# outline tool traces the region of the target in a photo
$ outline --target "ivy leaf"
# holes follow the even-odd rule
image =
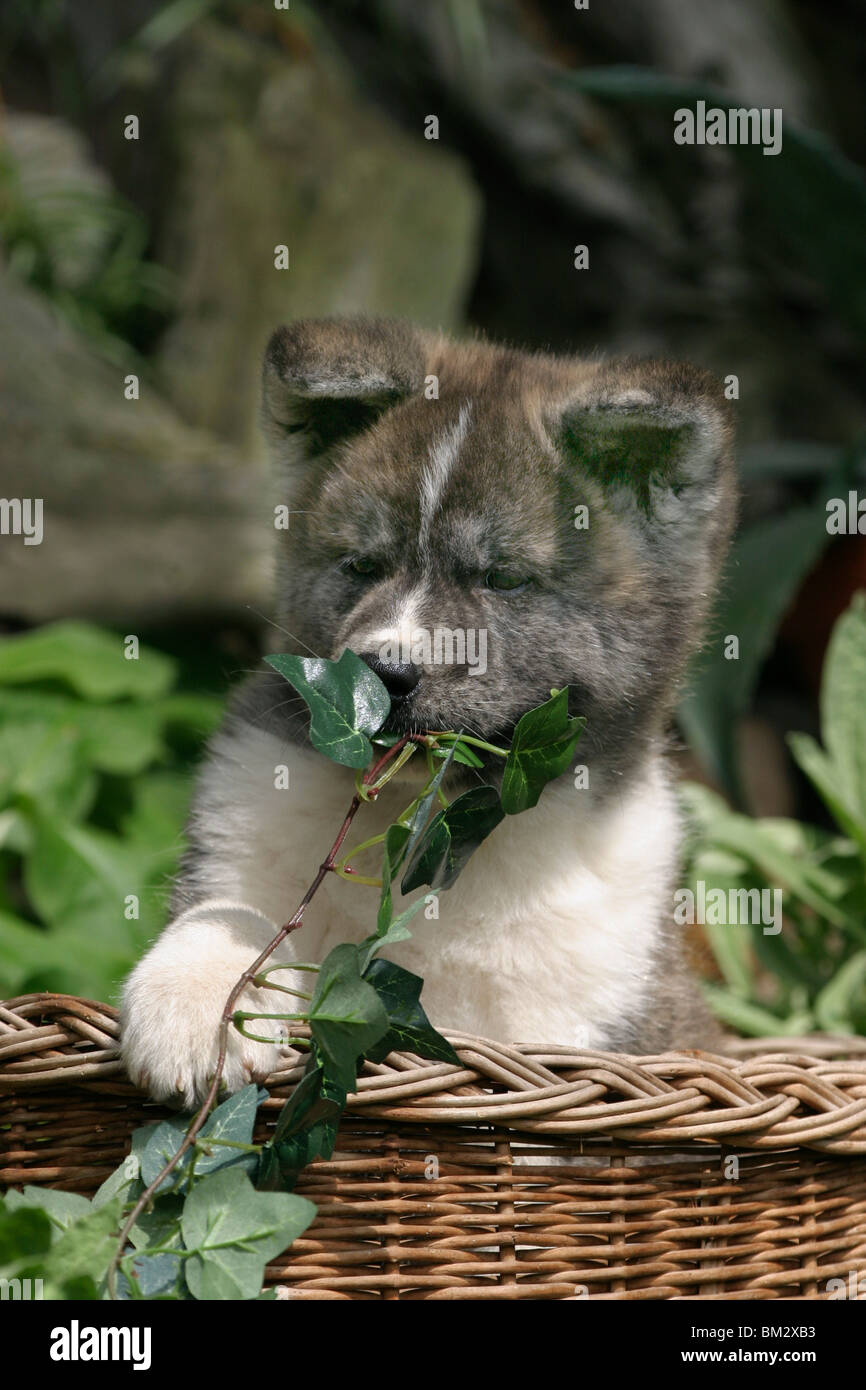
[[[277,1143],[292,1136],[305,1126],[309,1127],[323,1118],[330,1118],[341,1113],[346,1104],[347,1092],[334,1078],[328,1075],[318,1047],[313,1044],[304,1074],[280,1114],[274,1131],[273,1142]]]
[[[0,1201],[0,1271],[8,1272],[17,1268],[24,1261],[29,1261],[46,1254],[50,1247],[53,1233],[51,1223],[46,1212],[36,1206],[22,1205],[17,1209],[8,1202],[9,1193],[5,1202]]]
[[[63,1232],[91,1211],[91,1202],[81,1194],[28,1185],[20,1192],[13,1189],[6,1194],[5,1205],[7,1211],[15,1211],[20,1209],[37,1207],[43,1211],[55,1229]]]
[[[210,1175],[196,1184],[184,1203],[181,1226],[184,1243],[190,1253],[185,1262],[185,1275],[190,1291],[196,1299],[253,1299],[260,1293],[266,1262],[280,1254],[306,1229],[316,1214],[313,1204],[294,1194],[255,1191],[246,1173],[233,1166]]]
[[[251,1144],[257,1106],[265,1096],[253,1082],[232,1095],[212,1112],[198,1136],[198,1142],[203,1145],[210,1139]],[[174,1116],[153,1127],[141,1157],[141,1178],[144,1186],[149,1186],[180,1147],[189,1125],[188,1116]],[[207,1152],[198,1151],[195,1161],[196,1177],[232,1164],[251,1170],[256,1166],[257,1157],[220,1144]],[[190,1148],[174,1171],[166,1177],[157,1191],[184,1190],[196,1150]]]
[[[189,1298],[183,1278],[181,1256],[170,1252],[182,1250],[181,1220],[184,1204],[182,1198],[174,1193],[156,1199],[151,1208],[140,1215],[130,1234],[130,1241],[137,1254],[132,1263],[135,1281],[133,1293],[145,1298]],[[170,1247],[168,1253],[150,1254],[151,1249]]]
[[[412,934],[406,925],[426,902],[426,895],[419,897],[387,925],[384,931],[379,931],[364,940],[358,947],[360,969],[363,976],[370,961],[382,947],[410,938]]]
[[[425,1058],[460,1065],[460,1059],[451,1044],[432,1027],[419,1000],[423,983],[420,977],[389,961],[376,959],[366,968],[365,977],[375,989],[385,1008],[388,1018],[388,1033],[366,1053],[371,1062],[381,1062],[391,1051],[408,1051]]]
[[[411,857],[428,821],[433,804],[446,773],[454,756],[456,745],[452,745],[427,790],[409,820],[410,834],[403,853],[403,858]]]
[[[373,671],[354,653],[346,648],[337,661],[284,654],[266,656],[266,661],[289,681],[310,708],[310,739],[315,748],[337,763],[356,769],[366,768],[371,759],[373,750],[370,738],[383,724],[390,710],[390,698],[384,685]]]
[[[516,814],[535,806],[546,783],[562,774],[569,766],[585,723],[585,719],[568,716],[568,687],[554,693],[547,702],[523,715],[517,724],[503,774],[501,797],[503,810],[508,814]]]
[[[377,916],[377,934],[383,934],[388,928],[393,914],[392,893],[392,885],[394,877],[405,853],[406,847],[411,835],[411,830],[409,826],[397,823],[389,826],[386,832],[383,850],[381,898]]]
[[[438,748],[432,750],[433,757],[438,760],[453,757],[454,762],[477,769],[483,767],[483,761],[470,746],[458,740],[454,742],[449,750]]]
[[[358,949],[354,944],[344,943],[333,949],[321,965],[308,1016],[312,1033],[319,1049],[330,1077],[348,1092],[355,1087],[358,1060],[388,1029],[388,1019],[377,993],[361,976]]]
[[[132,1266],[139,1296],[146,1299],[189,1299],[183,1278],[183,1262],[181,1256],[166,1252],[153,1255],[141,1255],[134,1260]]]
[[[146,1188],[150,1185],[178,1150],[185,1136],[189,1122],[187,1117],[179,1115],[159,1123],[153,1128],[141,1158],[141,1180]],[[188,1171],[190,1154],[186,1154],[180,1163],[163,1181],[157,1189],[158,1194],[169,1191],[181,1182],[184,1173]]]
[[[60,1287],[77,1278],[91,1277],[98,1286],[105,1275],[114,1252],[117,1234],[122,1221],[124,1198],[120,1194],[98,1208],[93,1208],[71,1223],[55,1243],[45,1261],[46,1276]]]
[[[184,1200],[179,1194],[170,1193],[155,1198],[150,1206],[140,1214],[130,1233],[130,1242],[135,1250],[143,1253],[152,1248],[166,1245],[182,1248],[180,1222],[183,1211]]]
[[[468,791],[455,799],[434,818],[420,839],[401,883],[401,891],[405,894],[426,884],[436,889],[446,889],[452,885],[476,849],[505,816],[499,796],[494,787],[483,786]]]
[[[339,1123],[347,1102],[347,1091],[329,1072],[326,1063],[314,1041],[304,1075],[278,1117],[272,1142],[263,1149],[255,1186],[263,1190],[292,1189],[305,1166],[318,1158],[329,1158],[335,1147]]]
[[[252,1144],[255,1119],[258,1105],[267,1098],[267,1092],[251,1083],[232,1095],[214,1110],[199,1133],[198,1140],[199,1145],[206,1145],[208,1140],[225,1141],[208,1152],[199,1150],[195,1165],[196,1178],[231,1164],[250,1170],[256,1166],[257,1155],[244,1153],[227,1146],[229,1144]]]
[[[92,1202],[93,1208],[98,1208],[118,1195],[122,1195],[125,1202],[136,1199],[142,1189],[141,1178],[141,1160],[138,1154],[131,1152],[103,1183],[94,1195]]]

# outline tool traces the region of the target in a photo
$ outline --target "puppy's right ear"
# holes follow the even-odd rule
[[[319,457],[369,426],[389,407],[424,388],[425,351],[422,337],[412,325],[400,321],[359,317],[300,321],[276,330],[266,348],[263,372],[262,418],[264,431],[276,453],[288,461],[297,463]]]

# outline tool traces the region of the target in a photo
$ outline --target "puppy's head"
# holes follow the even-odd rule
[[[346,646],[365,657],[391,688],[393,729],[462,729],[488,738],[508,737],[521,713],[567,683],[574,688],[573,712],[587,716],[586,748],[589,756],[614,768],[668,717],[685,661],[698,640],[734,519],[735,497],[728,419],[720,385],[695,368],[634,360],[601,362],[527,354],[480,342],[454,343],[398,322],[347,319],[301,322],[275,332],[264,365],[263,423],[277,463],[281,499],[292,509],[289,530],[280,533],[278,621],[294,635],[295,649],[335,658]]]

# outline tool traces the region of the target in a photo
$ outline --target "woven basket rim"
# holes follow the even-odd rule
[[[507,1044],[459,1033],[448,1033],[462,1064],[427,1062],[406,1053],[393,1053],[382,1064],[365,1064],[348,1112],[402,1123],[490,1125],[540,1137],[586,1138],[603,1136],[664,1145],[702,1140],[756,1150],[803,1147],[834,1154],[866,1154],[866,1038],[817,1034],[798,1038],[732,1039],[726,1055],[696,1050],[637,1056],[550,1044]],[[16,1095],[58,1085],[108,1090],[141,1100],[143,1096],[126,1077],[120,1060],[118,1010],[98,1001],[45,992],[15,997],[0,1005],[0,1094]],[[305,1054],[290,1049],[283,1064],[263,1082],[275,1097],[287,1093],[302,1075]]]

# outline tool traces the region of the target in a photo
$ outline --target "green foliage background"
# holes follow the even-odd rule
[[[84,623],[62,622],[0,641],[0,996],[47,989],[115,1001],[121,980],[165,921],[170,881],[177,866],[192,784],[192,768],[205,738],[217,725],[222,709],[220,698],[178,690],[178,662],[164,653],[142,645],[136,660],[123,659],[124,637]]]

